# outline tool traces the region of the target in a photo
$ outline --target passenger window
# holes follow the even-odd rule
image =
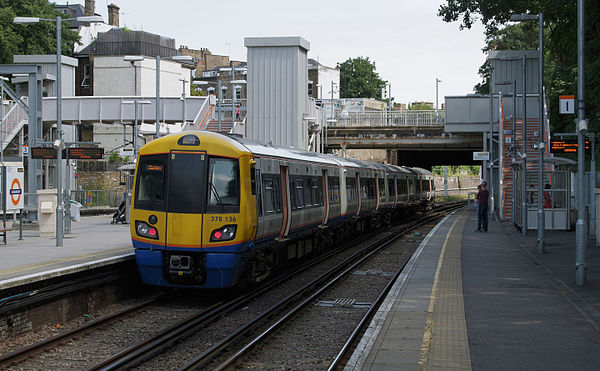
[[[333,203],[337,203],[340,202],[340,198],[339,191],[340,193],[339,182],[339,178],[335,177],[328,177],[328,197],[329,201]]]
[[[322,196],[322,192],[320,182],[320,178],[313,178],[312,181],[312,188],[311,186],[312,191],[312,195],[313,205],[318,206],[316,205],[320,206],[323,205]]]
[[[354,178],[346,178],[346,187],[347,201],[352,201],[357,199],[356,192],[356,179]]]

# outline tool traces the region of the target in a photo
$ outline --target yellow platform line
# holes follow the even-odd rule
[[[471,361],[468,343],[463,294],[461,256],[462,234],[469,211],[462,211],[450,228],[445,240],[439,257],[429,304],[427,320],[422,343],[419,361],[419,366],[425,370],[450,369],[471,370]]]

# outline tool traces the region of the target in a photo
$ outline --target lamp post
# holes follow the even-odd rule
[[[181,98],[182,102],[182,127],[184,127],[186,122],[185,116],[186,112],[186,108],[185,106],[186,102],[186,98],[185,87],[186,83],[189,82],[187,79],[182,77],[178,80],[182,82],[182,94]]]
[[[160,123],[159,125],[160,117],[160,63],[161,57],[157,55],[156,58],[156,119],[155,134],[155,138],[160,138]],[[171,57],[171,60],[179,62],[193,62],[193,57],[185,55],[178,55]]]
[[[4,138],[5,124],[4,119],[5,111],[4,88],[3,84],[0,88],[1,89],[0,98],[1,111],[0,116],[0,158],[1,180],[2,208],[3,212],[2,217],[3,228],[6,229],[6,177],[4,165],[4,159],[3,155],[4,145]],[[3,76],[0,76],[1,80],[8,81],[9,79]],[[6,233],[4,233],[3,238],[3,242],[6,243]]]
[[[29,24],[38,23],[41,21],[47,21],[56,22],[56,37],[57,41],[56,64],[57,71],[56,76],[57,106],[57,132],[58,138],[57,161],[56,171],[57,173],[57,196],[56,219],[56,247],[63,247],[63,227],[64,209],[62,193],[62,144],[63,140],[62,135],[62,125],[61,116],[62,112],[61,79],[61,71],[62,67],[61,60],[61,48],[62,44],[61,35],[61,27],[63,21],[77,20],[79,22],[102,22],[102,17],[98,16],[85,16],[73,18],[62,19],[62,16],[57,16],[56,19],[50,19],[35,17],[15,17],[13,21],[16,24]]]
[[[536,15],[528,14],[513,14],[508,20],[516,22],[539,21],[539,94],[538,98],[539,102],[539,120],[538,143],[539,158],[538,177],[538,193],[537,232],[537,252],[541,254],[545,253],[545,244],[544,240],[545,228],[545,220],[543,204],[544,180],[543,176],[544,156],[545,146],[543,138],[544,118],[543,84],[544,64],[543,49],[544,51],[543,34],[543,12]]]
[[[577,37],[578,52],[577,91],[577,107],[578,161],[578,216],[576,224],[576,285],[581,286],[585,285],[587,268],[586,257],[586,236],[587,232],[585,223],[584,182],[585,164],[584,160],[585,148],[585,140],[584,136],[588,129],[588,123],[585,119],[584,84],[584,24],[584,0],[578,0],[577,4],[578,8]],[[594,178],[592,184],[596,184]]]
[[[139,100],[128,100],[120,102],[123,104],[134,104],[134,126],[132,132],[132,141],[133,151],[134,163],[137,159],[137,137],[138,115],[138,105],[151,104],[152,102],[148,100]]]

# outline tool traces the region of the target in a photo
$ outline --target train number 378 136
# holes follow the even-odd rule
[[[236,218],[232,216],[211,216],[211,222],[236,222]]]

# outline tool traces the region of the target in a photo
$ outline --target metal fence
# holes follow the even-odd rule
[[[442,126],[444,123],[444,110],[426,110],[418,111],[414,111],[394,111],[390,114],[384,111],[378,112],[370,112],[358,113],[350,112],[345,119],[340,113],[336,112],[336,126],[348,127],[349,126],[435,126]]]
[[[120,203],[123,199],[123,192],[118,190],[70,190],[70,199],[81,203],[83,207],[92,207],[103,206],[118,207]]]

